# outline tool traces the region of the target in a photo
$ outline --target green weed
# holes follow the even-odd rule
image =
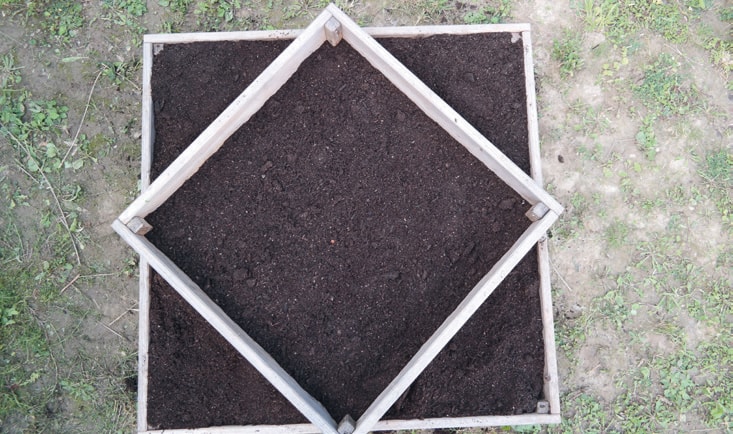
[[[640,307],[639,303],[631,303],[628,298],[627,294],[628,290],[624,285],[618,282],[623,280],[626,276],[622,275],[617,278],[617,289],[610,290],[605,294],[594,301],[603,318],[615,326],[617,330],[621,331],[626,329],[628,324],[632,317],[638,314]]]
[[[603,63],[601,75],[604,80],[609,83],[619,83],[624,80],[616,75],[629,64],[629,46],[625,46],[620,48],[620,57],[611,62]]]
[[[608,28],[618,19],[619,13],[619,6],[617,2],[611,1],[584,0],[575,4],[575,10],[581,15],[588,29],[596,31],[602,31]]]
[[[41,22],[41,26],[48,32],[56,38],[62,41],[67,42],[76,35],[76,33],[84,24],[84,19],[82,13],[82,4],[72,0],[58,0],[44,7],[43,14],[44,19]]]
[[[693,111],[696,98],[696,90],[686,85],[682,77],[679,73],[677,63],[672,56],[662,52],[654,63],[645,67],[642,84],[633,86],[634,93],[638,96],[651,113],[664,116],[683,115]]]
[[[38,285],[31,273],[16,265],[10,266],[6,263],[0,275],[0,311],[2,315],[0,327],[0,421],[12,415],[25,414],[43,401],[36,395],[30,392],[47,368],[49,347],[43,331],[33,313],[30,302],[33,296],[33,291]]]
[[[203,27],[208,30],[217,30],[222,26],[233,21],[236,15],[236,11],[241,8],[240,0],[204,0],[196,3],[194,14],[198,17],[197,21],[199,26]]]
[[[701,11],[709,9],[712,6],[713,2],[712,0],[685,0],[684,4],[690,9],[697,11]]]
[[[698,286],[698,298],[693,299],[688,306],[688,310],[696,320],[718,327],[726,325],[731,314],[731,306],[733,306],[733,294],[731,291],[733,285],[731,281],[722,277],[711,281],[707,280]]]
[[[132,80],[135,78],[135,74],[141,69],[141,63],[138,59],[134,61],[126,61],[104,62],[99,63],[102,70],[102,75],[105,77],[119,89],[125,83],[139,89],[138,85]]]
[[[608,246],[612,248],[619,248],[625,245],[627,241],[629,233],[629,228],[627,224],[623,221],[619,220],[615,220],[606,228],[605,233],[605,239]]]
[[[583,225],[583,219],[585,214],[589,207],[589,203],[587,199],[583,194],[576,192],[570,197],[570,206],[568,206],[561,219],[553,228],[552,233],[559,238],[564,240],[574,238],[578,233],[582,231]]]
[[[651,373],[649,366],[641,366],[635,374],[632,381],[632,386],[619,395],[614,404],[614,416],[623,432],[640,433],[653,431],[653,426],[654,404],[648,395],[648,392],[652,386]]]
[[[700,400],[706,413],[706,424],[711,427],[730,428],[733,424],[733,398],[730,393],[733,387],[733,341],[731,341],[731,331],[730,323],[728,323],[727,337],[714,341],[702,343],[697,349],[700,353],[699,362],[702,386],[698,389],[701,396]]]
[[[700,175],[708,182],[721,187],[725,187],[733,185],[733,154],[724,149],[719,150],[708,153],[705,159],[705,164],[700,171]]]
[[[124,13],[125,14],[134,17],[140,17],[147,12],[147,7],[145,2],[141,0],[104,0],[102,4],[104,8],[118,14]],[[127,19],[120,17],[119,21],[117,23],[122,25],[127,24]]]
[[[579,317],[574,319],[563,318],[557,320],[555,332],[558,346],[565,354],[570,361],[574,361],[578,350],[585,341],[586,337],[586,330],[589,320],[584,314]]]
[[[682,298],[690,295],[695,290],[699,269],[684,257],[680,246],[682,241],[679,235],[680,229],[674,227],[676,219],[671,217],[668,231],[662,234],[652,234],[651,240],[641,242],[637,248],[636,268],[643,272],[642,287],[650,289],[659,294],[661,298],[658,306],[664,309],[679,308],[679,304],[683,302]]]
[[[405,13],[414,24],[444,23],[469,24],[492,24],[504,22],[511,16],[511,0],[495,0],[480,2],[454,2],[446,0],[418,0],[414,2],[403,2],[399,9]],[[415,22],[413,17],[418,17]]]
[[[650,362],[642,364],[631,376],[630,384],[619,383],[627,390],[620,394],[615,403],[615,418],[620,429],[625,432],[655,432],[672,429],[694,412],[701,411],[707,413],[706,424],[712,428],[722,428],[729,427],[733,415],[729,391],[731,386],[730,368],[733,361],[733,351],[727,341],[704,342],[694,351],[684,349],[666,356],[656,357]]]
[[[174,13],[185,14],[187,13],[193,0],[159,0],[158,4],[163,7],[168,8]]]
[[[711,197],[721,215],[723,221],[729,225],[729,229],[733,230],[733,197],[730,190],[733,186],[733,153],[726,149],[719,149],[708,153],[705,158],[699,170],[699,174],[705,181]]]
[[[576,396],[567,396],[563,401],[565,404],[565,414],[562,423],[559,428],[559,431],[564,434],[573,434],[581,432],[590,433],[599,433],[606,432],[608,428],[608,419],[603,405],[594,397],[588,394],[582,393]]]
[[[67,43],[76,36],[77,31],[84,25],[84,20],[82,10],[82,3],[71,0],[56,0],[49,3],[43,2],[36,4],[31,2],[28,9],[31,15],[36,14],[41,18],[40,26],[54,39],[63,43]]]
[[[573,76],[583,66],[583,61],[580,55],[581,38],[579,34],[570,30],[565,30],[561,39],[557,39],[553,42],[552,53],[552,58],[560,63],[560,71],[561,77],[565,78]]]
[[[3,79],[4,86],[0,91],[0,101],[5,102],[0,108],[0,135],[14,152],[16,166],[38,190],[14,191],[14,197],[24,196],[24,202],[31,203],[41,212],[45,214],[35,226],[50,230],[46,237],[38,237],[45,242],[34,249],[44,252],[49,251],[57,255],[43,262],[43,275],[61,280],[67,278],[73,265],[67,262],[67,258],[73,257],[76,264],[80,264],[79,250],[83,248],[83,226],[79,217],[78,208],[75,204],[82,196],[81,187],[74,183],[65,182],[61,179],[66,169],[79,170],[83,165],[83,159],[70,156],[71,146],[66,144],[62,145],[68,108],[54,100],[46,101],[34,100],[26,90],[17,87],[20,82],[15,77],[13,56],[7,52],[3,57],[4,71],[10,71],[10,79]],[[9,210],[15,209],[12,201]]]
[[[66,166],[67,161],[64,154],[52,140],[64,130],[68,108],[54,100],[33,100],[27,91],[16,86],[20,83],[19,69],[14,67],[14,59],[11,53],[5,53],[2,57],[3,65],[0,94],[0,136],[4,136],[18,152],[22,167],[32,174],[42,172],[46,173],[57,172]]]
[[[642,125],[636,135],[636,141],[639,148],[644,154],[649,161],[654,161],[658,151],[658,145],[653,126],[657,119],[653,116],[647,116],[642,121]]]
[[[414,13],[419,14],[421,18],[421,21],[436,22],[438,21],[447,14],[453,12],[453,5],[447,0],[419,0],[416,5]]]
[[[288,5],[283,8],[283,20],[288,21],[306,15],[308,11],[311,6],[310,2],[295,2],[289,5]]]
[[[711,37],[704,42],[703,47],[710,52],[711,59],[712,63],[722,68],[725,72],[729,72],[733,71],[733,41],[729,40],[725,40],[715,37]]]
[[[82,380],[75,381],[70,379],[68,380],[60,380],[59,384],[60,384],[64,391],[68,393],[73,398],[78,401],[89,402],[95,399],[96,393],[94,386]]]
[[[728,89],[733,91],[733,82],[730,78],[733,71],[733,39],[722,37],[716,32],[712,26],[706,23],[701,23],[698,29],[698,34],[697,43],[708,52],[711,63],[719,69]],[[722,14],[721,19],[725,20]]]
[[[637,23],[661,34],[666,39],[674,43],[683,43],[689,38],[688,27],[684,25],[685,17],[682,12],[683,10],[680,6],[672,2],[644,1],[630,1],[626,3],[629,13]]]
[[[497,5],[487,5],[477,10],[467,12],[463,17],[463,22],[467,24],[495,24],[503,22],[511,16],[511,0],[499,0]]]
[[[595,142],[590,146],[583,144],[579,144],[577,148],[577,152],[584,160],[591,161],[598,161],[601,159],[603,152],[603,147],[599,142]]]
[[[684,42],[688,39],[689,35],[688,27],[684,24],[687,18],[686,12],[688,8],[672,2],[653,1],[613,0],[584,0],[575,4],[574,8],[584,21],[589,30],[605,32],[614,44],[627,44],[634,34],[643,29],[649,29],[658,33],[671,42],[679,43]]]
[[[719,11],[719,16],[722,21],[731,22],[733,22],[733,6],[730,6],[725,8],[721,8]]]
[[[595,140],[602,134],[608,131],[610,126],[610,122],[606,115],[601,110],[597,109],[590,105],[585,103],[580,100],[575,100],[569,107],[569,117],[568,122],[571,123],[574,131]]]
[[[42,29],[42,34],[40,40],[30,39],[30,43],[34,45],[39,42],[49,46],[55,44],[66,46],[76,36],[78,32],[85,24],[82,3],[71,0],[0,0],[0,15],[4,17],[18,15],[22,16],[24,26]]]
[[[124,28],[133,34],[133,41],[136,45],[140,45],[141,41],[141,37],[145,30],[141,23],[142,21],[141,17],[147,12],[147,6],[145,0],[102,0],[102,6],[106,13],[102,18],[107,21]]]

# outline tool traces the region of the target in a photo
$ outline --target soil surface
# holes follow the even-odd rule
[[[155,228],[148,236],[339,421],[347,413],[357,419],[471,289],[528,226],[526,203],[425,115],[344,42],[335,48],[325,45],[305,61],[293,78],[148,220]],[[400,418],[512,414],[533,411],[541,394],[544,362],[535,252],[529,254],[389,412],[388,417]],[[150,427],[173,428],[236,424],[301,422],[305,421],[159,278],[152,279],[149,408]],[[506,34],[381,41],[392,53],[524,169],[528,170],[525,98],[521,44]],[[155,58],[153,81],[156,138],[153,173],[157,176],[256,76],[288,44],[280,42],[241,42],[166,46]]]

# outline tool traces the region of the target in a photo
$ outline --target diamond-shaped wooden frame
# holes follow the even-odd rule
[[[147,433],[146,409],[147,383],[148,293],[149,265],[153,268],[285,397],[312,423],[296,425],[207,428],[200,432],[281,432],[346,434],[383,430],[558,423],[560,416],[549,280],[549,265],[545,234],[562,211],[562,206],[541,187],[536,111],[529,25],[411,27],[407,28],[362,29],[334,5],[329,5],[304,31],[242,32],[215,34],[145,36],[144,49],[143,130],[142,192],[111,226],[141,257],[140,387],[139,392],[138,429]],[[143,219],[168,199],[236,131],[289,79],[303,61],[326,41],[334,45],[345,40],[430,117],[506,183],[532,205],[527,214],[533,223],[472,290],[355,423],[346,419],[338,425],[320,403],[311,396],[232,320],[182,271],[142,235],[151,228]],[[406,421],[379,421],[382,417],[518,263],[537,243],[540,267],[542,315],[545,345],[545,396],[549,409],[526,415],[427,419]],[[440,33],[479,33],[488,31],[501,31],[521,34],[524,45],[532,177],[526,174],[370,36],[410,36]],[[155,181],[149,184],[152,132],[150,77],[154,44],[188,40],[275,39],[292,38],[297,35],[293,42],[263,71]]]

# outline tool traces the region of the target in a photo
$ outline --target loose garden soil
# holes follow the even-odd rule
[[[357,419],[450,313],[530,224],[524,214],[530,206],[433,122],[344,41],[336,47],[325,44],[302,64],[298,71],[189,181],[148,219],[155,229],[147,236],[187,274],[311,394],[322,403],[338,422],[346,413]],[[514,414],[533,411],[542,394],[544,363],[536,255],[532,250],[388,413],[389,419]],[[302,423],[306,421],[157,275],[151,283],[148,419],[151,428],[190,428],[221,425]],[[383,45],[523,169],[529,171],[522,44],[507,34],[380,40]],[[168,45],[155,57],[152,84],[155,115],[154,176],[160,173],[290,42],[227,42]]]

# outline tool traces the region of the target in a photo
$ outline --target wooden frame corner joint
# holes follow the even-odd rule
[[[525,214],[529,219],[530,221],[534,222],[544,217],[550,209],[546,204],[542,202],[538,202],[531,207]]]
[[[536,411],[539,414],[549,414],[550,412],[550,405],[548,401],[544,400],[540,400],[537,404]]]
[[[126,225],[132,232],[138,235],[145,235],[153,229],[153,226],[149,224],[146,220],[138,216],[134,216]]]
[[[352,434],[356,427],[356,423],[351,416],[347,414],[347,415],[343,417],[337,428],[338,434]]]
[[[343,35],[341,23],[335,18],[333,17],[325,23],[324,28],[326,39],[332,46],[336,46],[342,39]]]

